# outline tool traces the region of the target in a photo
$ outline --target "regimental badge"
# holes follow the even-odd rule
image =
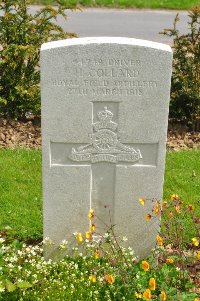
[[[129,146],[122,144],[119,140],[118,131],[118,124],[112,121],[113,117],[113,113],[106,108],[105,106],[103,111],[98,112],[97,116],[98,120],[97,122],[93,123],[93,133],[91,137],[91,143],[78,147],[77,149],[73,148],[69,157],[73,161],[88,161],[92,163],[103,162],[117,163],[120,162],[135,162],[139,161],[142,157],[141,153],[139,149],[135,150],[135,149]]]

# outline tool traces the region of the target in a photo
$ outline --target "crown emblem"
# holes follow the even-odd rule
[[[97,115],[99,119],[100,120],[102,121],[105,120],[103,121],[108,120],[108,121],[111,120],[113,117],[113,113],[111,111],[107,110],[107,107],[104,107],[104,110],[99,112]]]
[[[117,127],[117,123],[116,123],[112,121],[113,115],[113,113],[106,108],[108,107],[104,107],[104,110],[100,111],[97,115],[99,121],[93,124],[93,127],[95,131],[99,131],[101,129],[109,129],[113,131],[116,131]]]

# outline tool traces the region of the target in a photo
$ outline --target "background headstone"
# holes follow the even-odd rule
[[[153,207],[152,199],[161,200],[162,195],[165,159],[165,147],[167,131],[172,55],[171,48],[167,45],[141,40],[125,38],[80,38],[47,43],[42,45],[41,56],[42,114],[43,164],[44,231],[44,237],[50,237],[55,243],[55,247],[64,239],[70,239],[74,232],[84,232],[88,230],[89,224],[87,217],[89,209],[93,208],[98,217],[97,232],[104,233],[106,228],[102,221],[108,225],[115,224],[115,234],[128,237],[128,242],[138,255],[145,256],[155,245],[155,240],[159,227],[159,218],[145,221],[145,213],[150,213]],[[147,199],[144,207],[138,202],[138,198]]]

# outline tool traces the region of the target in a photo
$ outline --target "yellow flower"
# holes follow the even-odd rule
[[[135,294],[136,298],[141,299],[142,298],[142,294],[141,293],[137,293],[137,291]]]
[[[177,204],[175,208],[177,213],[180,214],[181,210],[181,208],[180,204]]]
[[[180,197],[176,194],[172,194],[171,198],[172,200],[176,200]]]
[[[94,275],[90,275],[89,278],[90,281],[92,282],[96,282],[96,276]]]
[[[77,233],[76,236],[78,243],[82,243],[83,242],[83,238],[81,233]]]
[[[174,216],[173,212],[170,212],[169,214],[169,218],[173,217]]]
[[[199,240],[196,238],[192,238],[193,245],[195,246],[199,246]]]
[[[200,301],[200,299],[199,298],[195,298],[194,301]]]
[[[150,267],[149,263],[146,261],[142,261],[142,268],[145,272],[148,271],[149,271]]]
[[[193,206],[195,205],[189,204],[187,207],[189,211],[193,211],[195,207]]]
[[[197,253],[196,257],[197,255],[197,259],[199,259],[200,261],[200,250],[198,250]]]
[[[163,201],[162,204],[162,208],[166,208],[167,206],[167,201]]]
[[[90,226],[90,230],[93,234],[95,231],[95,226],[96,225],[92,224]]]
[[[85,234],[87,240],[92,240],[92,236],[91,232],[87,231]]]
[[[111,284],[113,284],[115,280],[113,276],[110,274],[109,274],[105,276],[105,280]]]
[[[163,241],[162,237],[158,234],[156,238],[157,242],[157,243],[159,246],[163,246]]]
[[[147,213],[149,214],[146,214],[146,221],[150,221],[151,219],[151,214]]]
[[[95,259],[98,259],[100,255],[99,251],[100,250],[96,249],[95,254]]]
[[[92,209],[91,208],[88,214],[88,217],[91,221],[94,217],[94,210]]]
[[[156,215],[158,215],[160,212],[160,205],[158,201],[156,201],[156,203],[154,207],[154,210],[153,210]]]
[[[160,299],[164,301],[167,300],[167,296],[165,292],[163,291],[161,291],[160,297],[162,298]]]
[[[167,258],[166,260],[166,264],[167,263],[171,264],[174,263],[174,259],[172,258]]]
[[[151,299],[151,293],[150,289],[146,289],[143,294],[143,299],[148,301],[149,300]]]
[[[150,278],[149,282],[150,290],[153,290],[154,291],[156,287],[156,283],[155,278]]]
[[[140,202],[143,207],[145,203],[145,202],[143,198],[139,198],[139,202]]]

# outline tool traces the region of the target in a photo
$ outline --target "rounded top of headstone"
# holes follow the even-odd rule
[[[54,41],[42,44],[41,49],[41,51],[56,48],[79,45],[98,44],[117,44],[135,46],[139,46],[148,48],[152,48],[165,51],[172,52],[172,50],[170,46],[162,43],[153,42],[148,40],[144,40],[132,38],[120,37],[86,37],[84,38],[74,38],[56,41]]]

